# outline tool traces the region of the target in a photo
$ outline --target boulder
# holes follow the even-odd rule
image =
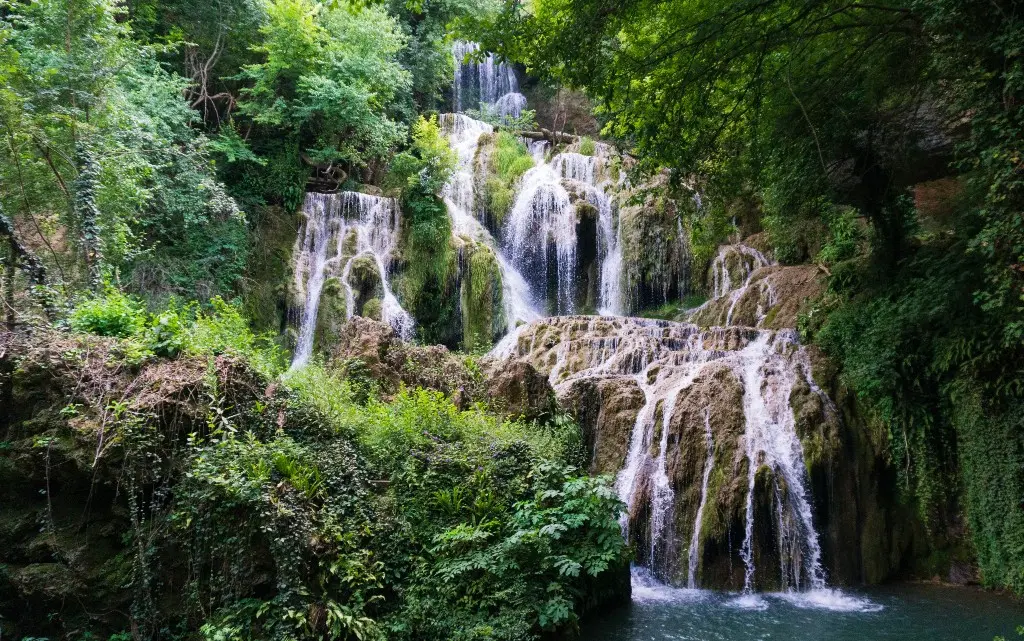
[[[405,343],[388,324],[357,316],[343,326],[331,353],[331,364],[350,373],[358,372],[374,380],[385,397],[395,394],[402,385],[432,389],[468,400],[480,397],[482,389],[479,377],[473,375],[463,361],[443,346],[421,347]]]
[[[580,379],[573,381],[558,392],[559,404],[568,409],[582,429],[584,442],[588,456],[589,471],[594,474],[616,474],[624,465],[628,451],[630,439],[639,412],[645,401],[644,394],[635,380],[627,376],[603,379]]]
[[[499,415],[528,420],[541,420],[551,417],[557,409],[553,391],[545,376],[528,363],[520,361],[487,359],[477,368],[442,346],[418,346],[403,342],[389,325],[355,316],[344,327],[332,353],[332,365],[349,373],[367,377],[376,382],[381,393],[386,397],[395,394],[402,385],[412,388],[421,387],[449,394],[462,408],[477,402],[487,403]]]
[[[557,411],[554,393],[546,377],[529,364],[519,361],[492,361],[484,366],[484,380],[487,400],[492,410],[512,418],[521,418],[528,421],[548,419]]]

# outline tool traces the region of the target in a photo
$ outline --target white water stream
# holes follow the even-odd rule
[[[390,324],[402,338],[411,339],[414,323],[412,316],[404,310],[391,289],[389,268],[398,239],[401,218],[398,206],[394,200],[355,192],[343,192],[335,194],[308,193],[303,208],[305,220],[298,236],[296,249],[295,288],[304,298],[292,368],[302,367],[311,356],[323,286],[328,276],[337,276],[346,290],[346,318],[351,318],[355,311],[355,298],[350,279],[355,258],[370,257],[376,265],[383,291],[382,320]]]

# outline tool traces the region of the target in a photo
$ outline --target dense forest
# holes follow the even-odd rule
[[[750,591],[860,584],[933,577],[1024,595],[1024,6],[1010,0],[682,0],[0,0],[0,246],[3,330],[0,334],[0,639],[520,639],[573,637],[593,614],[630,600],[630,563],[673,585]],[[751,450],[751,395],[762,395],[798,451],[796,470]],[[735,350],[737,362],[667,379],[681,344],[713,365]],[[777,510],[776,532],[750,526]],[[480,78],[467,98],[469,70]]]

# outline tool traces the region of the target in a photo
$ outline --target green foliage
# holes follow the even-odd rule
[[[435,116],[428,119],[420,117],[414,125],[411,151],[397,155],[391,167],[391,180],[402,185],[403,235],[407,267],[398,286],[403,302],[416,318],[421,338],[429,342],[443,342],[454,323],[456,298],[450,290],[455,258],[450,246],[451,226],[446,207],[439,194],[455,170],[458,160],[439,127]]]
[[[596,144],[592,138],[584,136],[579,143],[579,153],[585,156],[594,156],[596,149]]]
[[[176,508],[171,518],[183,533],[188,532],[189,552],[199,571],[189,580],[195,608],[210,612],[201,632],[206,639],[272,639],[329,635],[333,638],[383,639],[379,626],[368,616],[380,595],[380,567],[368,550],[360,547],[368,525],[362,504],[366,497],[352,453],[343,442],[333,442],[331,447],[315,447],[280,434],[265,442],[250,431],[243,436],[229,435],[211,442],[193,441],[194,454],[187,476],[176,495]],[[237,594],[234,589],[258,563],[269,561],[276,577],[276,595],[265,600]],[[250,554],[238,555],[240,546]]]
[[[70,327],[76,331],[98,335],[133,339],[138,346],[140,359],[152,355],[174,357],[179,355],[210,356],[229,354],[244,357],[261,373],[269,377],[279,374],[283,364],[280,352],[269,336],[258,336],[253,333],[238,307],[215,296],[206,309],[193,302],[186,305],[174,304],[164,311],[152,316],[146,312],[142,302],[108,285],[104,294],[81,300],[72,310],[68,319]]]
[[[205,638],[265,639],[323,634],[330,627],[332,636],[366,638],[534,638],[539,632],[573,629],[579,605],[625,568],[626,556],[616,517],[621,506],[608,479],[587,479],[566,461],[576,457],[580,442],[578,427],[564,419],[545,426],[504,422],[479,410],[461,411],[442,395],[421,390],[400,392],[392,402],[354,403],[350,385],[314,364],[288,376],[289,412],[305,426],[297,435],[271,434],[260,420],[248,425],[252,431],[216,430],[206,439],[192,437],[187,477],[176,489],[172,521],[184,538],[193,571],[188,593],[207,612],[202,631]],[[257,567],[272,571],[275,585],[270,594],[254,595],[251,576]],[[377,494],[371,493],[367,478],[376,479]]]
[[[339,163],[350,172],[386,158],[405,136],[405,129],[389,112],[396,95],[409,90],[410,76],[396,59],[406,42],[396,21],[380,7],[341,2],[321,4],[308,0],[279,0],[267,4],[268,21],[260,29],[263,40],[252,48],[264,61],[245,66],[237,79],[245,82],[238,112],[260,129],[260,141],[266,140],[267,149],[256,148],[257,154],[266,158],[266,153],[282,142],[285,150],[301,150],[303,161],[316,167]],[[276,197],[286,197],[289,184],[284,184]],[[251,162],[247,170],[261,173]]]
[[[535,164],[532,156],[523,141],[516,135],[506,130],[501,130],[495,135],[493,149],[489,158],[489,168],[491,173],[485,183],[485,195],[489,212],[499,226],[514,204],[517,182]]]
[[[493,250],[481,245],[471,245],[463,248],[464,265],[465,273],[462,285],[461,300],[463,333],[462,348],[468,352],[486,351],[492,346],[494,337],[504,323],[498,312],[502,307],[502,275]]]
[[[69,323],[72,329],[79,332],[96,334],[102,336],[127,338],[135,336],[143,332],[147,324],[147,314],[142,303],[117,289],[108,286],[104,294],[96,297],[84,299],[75,306],[69,316]]]
[[[507,131],[499,131],[496,138],[494,151],[491,157],[492,167],[500,178],[507,183],[513,183],[529,170],[535,163],[526,146],[520,138]]]
[[[195,114],[181,97],[186,82],[157,63],[160,47],[141,45],[131,39],[119,5],[100,0],[76,2],[62,1],[12,5],[3,17],[3,82],[5,90],[1,116],[7,130],[6,143],[0,150],[0,199],[29,232],[31,240],[46,248],[42,255],[50,272],[70,288],[82,284],[81,274],[96,287],[103,270],[129,277],[137,292],[158,300],[174,292],[188,296],[228,293],[241,271],[234,249],[244,234],[244,217],[213,176],[204,138],[191,129]]]

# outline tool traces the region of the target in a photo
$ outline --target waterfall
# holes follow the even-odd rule
[[[522,178],[519,194],[506,222],[504,237],[511,261],[521,271],[533,277],[535,284],[539,289],[547,285],[549,263],[555,262],[557,287],[555,313],[570,314],[574,312],[574,286],[577,275],[576,270],[577,241],[576,228],[576,209],[552,164],[543,163],[528,170]],[[555,256],[549,255],[553,247]]]
[[[526,105],[526,98],[519,92],[518,81],[512,66],[500,60],[492,53],[481,53],[478,43],[457,41],[453,44],[452,49],[455,65],[455,73],[453,90],[455,111],[460,112],[469,109],[491,110],[504,121],[509,117],[518,118]]]
[[[696,573],[700,555],[699,551],[700,535],[707,498],[708,485],[714,465],[714,444],[713,435],[710,423],[710,408],[706,408],[704,414],[705,437],[707,446],[703,477],[702,478],[700,500],[694,521],[690,545],[688,551],[688,572],[687,587],[692,589],[696,588]]]
[[[600,159],[571,152],[560,153],[545,163],[543,145],[535,145],[531,150],[537,164],[522,177],[516,199],[505,225],[503,236],[510,261],[531,279],[537,289],[545,288],[550,279],[549,266],[555,266],[555,314],[570,315],[576,312],[575,296],[578,278],[578,247],[577,226],[580,221],[576,203],[582,200],[597,209],[597,238],[599,291],[598,312],[605,315],[620,315],[626,313],[625,305],[621,227],[615,216],[615,203],[607,191],[610,183],[599,181]]]
[[[307,193],[303,209],[305,220],[300,230],[294,278],[296,290],[305,294],[292,368],[304,366],[312,353],[323,286],[329,275],[338,276],[346,291],[346,319],[355,314],[355,299],[350,279],[354,259],[365,256],[373,260],[379,274],[383,293],[382,320],[388,323],[405,339],[411,338],[414,322],[411,316],[404,310],[391,290],[389,268],[398,239],[401,218],[397,201],[355,192],[343,192],[336,194]]]
[[[461,114],[441,114],[440,124],[459,160],[459,166],[442,193],[452,224],[453,234],[464,235],[494,250],[501,274],[504,320],[506,329],[512,329],[522,323],[527,323],[540,317],[533,301],[534,297],[524,277],[506,258],[488,230],[473,214],[476,210],[474,163],[481,135],[493,133],[493,128],[489,125]]]
[[[577,201],[582,200],[597,209],[597,309],[601,314],[618,315],[626,313],[621,234],[614,199],[607,194],[612,183],[599,177],[610,149],[605,144],[595,143],[593,157],[570,151],[558,154],[547,163],[545,156],[549,145],[545,140],[527,142],[536,164],[518,182],[513,206],[502,229],[489,230],[474,219],[483,217],[476,202],[474,165],[481,135],[493,133],[492,126],[459,113],[442,115],[441,123],[459,157],[459,168],[445,192],[455,231],[494,247],[503,273],[506,323],[509,329],[539,317],[534,300],[545,297],[553,280],[553,313],[558,314],[576,313],[579,278],[579,253]],[[453,92],[457,112],[478,104],[496,109],[500,118],[519,116],[527,101],[518,91],[518,84],[513,67],[482,51],[477,43],[455,42],[452,49],[456,69]]]
[[[825,584],[820,560],[821,550],[812,517],[802,446],[795,432],[793,412],[789,400],[796,373],[802,370],[802,364],[798,359],[793,367],[780,366],[786,352],[799,346],[795,334],[789,331],[776,333],[761,332],[744,353],[742,372],[746,426],[744,438],[749,465],[745,531],[741,555],[746,566],[744,592],[752,592],[755,569],[753,553],[754,492],[758,470],[765,466],[776,475],[775,492],[782,493],[776,478],[780,477],[785,481],[786,503],[776,500],[780,554],[784,585],[800,588],[805,574],[812,589],[822,589]],[[784,549],[787,542],[802,541],[802,545]],[[798,530],[792,533],[791,524]]]
[[[683,436],[678,432],[670,433],[681,419],[676,407],[697,381],[725,368],[742,388],[745,427],[738,449],[748,461],[742,554],[745,566],[744,585],[752,590],[754,573],[769,570],[754,567],[755,497],[757,470],[765,468],[773,472],[776,513],[772,525],[777,535],[781,586],[797,589],[824,587],[819,537],[812,520],[809,483],[790,401],[796,382],[805,380],[827,409],[832,405],[809,377],[809,361],[794,332],[730,328],[701,329],[691,324],[630,318],[564,317],[544,319],[519,329],[494,348],[493,357],[526,359],[542,370],[560,393],[581,379],[632,379],[644,394],[630,437],[624,463],[616,479],[616,491],[628,508],[622,519],[624,534],[635,543],[646,543],[640,562],[662,581],[684,576],[688,585],[696,587],[701,543],[701,526],[709,496],[709,484],[716,464],[715,439],[708,405],[700,410],[702,452],[707,452],[700,472],[700,500],[692,521],[677,524],[673,483],[667,464],[673,440]],[[675,557],[674,531],[692,532],[686,561]],[[634,533],[633,524],[644,526]]]

